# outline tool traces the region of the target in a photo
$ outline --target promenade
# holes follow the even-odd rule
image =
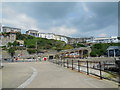
[[[106,80],[101,80],[98,78],[89,76],[83,73],[80,73],[67,68],[65,68],[47,61],[44,61],[40,62],[23,62],[5,63],[4,66],[5,66],[2,70],[2,88],[117,88],[118,86],[118,84],[112,81]]]

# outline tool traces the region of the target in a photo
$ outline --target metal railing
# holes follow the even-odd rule
[[[116,61],[96,61],[98,60],[94,61],[85,61],[70,59],[50,59],[52,60],[48,60],[53,63],[54,63],[63,67],[70,68],[73,70],[75,70],[79,72],[83,72],[87,74],[88,75],[93,75],[98,77],[102,80],[103,79],[113,80],[111,81],[119,82],[119,79],[118,78],[119,76],[116,70],[116,72],[111,72],[113,71],[109,70],[111,67],[119,71],[118,69],[119,68],[115,66],[114,63]],[[116,76],[114,77],[110,77],[112,73],[113,76]]]

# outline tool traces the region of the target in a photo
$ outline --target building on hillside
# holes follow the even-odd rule
[[[18,42],[20,46],[23,45],[24,45],[24,41],[22,40],[16,40],[16,42]]]
[[[80,38],[68,38],[68,42],[69,44],[80,43],[84,43],[88,40],[92,40],[94,38],[92,37],[84,37]]]
[[[35,30],[30,30],[26,31],[26,34],[29,35],[36,37],[39,37],[39,31]]]
[[[55,38],[55,34],[51,33],[39,33],[39,37],[44,38],[51,39],[55,39],[54,36]]]
[[[62,36],[61,35],[60,40],[65,42],[68,43],[68,37],[64,36]]]
[[[66,36],[58,35],[57,35],[53,33],[40,33],[39,31],[35,30],[29,30],[25,32],[27,33],[25,34],[33,36],[38,37],[49,39],[60,40],[65,42],[68,43],[68,38]]]
[[[12,33],[8,34],[0,34],[0,46],[7,46],[8,42],[13,43],[16,39],[16,33]]]
[[[120,56],[120,46],[109,46],[107,49],[108,58],[109,57],[116,57]]]
[[[44,33],[39,33],[39,37],[44,38],[46,38],[46,34]]]
[[[116,43],[120,42],[120,41],[119,41],[117,36],[113,36],[115,37],[101,37],[95,38],[92,40],[87,40],[87,42],[92,43]]]
[[[21,34],[21,29],[17,28],[10,27],[4,26],[2,28],[2,32],[20,32]]]

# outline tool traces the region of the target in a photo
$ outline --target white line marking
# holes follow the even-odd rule
[[[31,67],[33,71],[33,73],[29,79],[28,79],[23,83],[19,86],[17,88],[24,88],[30,84],[34,79],[37,75],[38,72],[37,71],[34,67]],[[18,89],[14,89],[16,90]]]

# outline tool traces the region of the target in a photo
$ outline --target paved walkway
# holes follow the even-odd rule
[[[6,66],[3,70],[3,87],[6,88],[6,87],[8,88],[12,87],[13,88],[21,86],[21,85],[26,87],[23,88],[118,88],[117,83],[111,81],[105,80],[100,80],[96,78],[90,77],[92,76],[88,76],[85,74],[79,73],[70,69],[65,68],[49,62],[33,62],[29,63],[25,62],[21,63],[22,62],[19,62],[17,63],[6,64]],[[9,74],[7,73],[11,74],[10,76],[5,74]],[[33,69],[30,68],[32,67]],[[11,75],[11,79],[10,77]],[[10,68],[7,68],[8,67]],[[13,72],[15,73],[12,73]]]
[[[37,69],[38,73],[37,77],[32,81],[33,82],[26,87],[29,88],[46,88],[44,87],[49,88],[114,88],[118,86],[113,82],[105,80],[101,80],[94,78],[91,77],[84,74],[79,73],[66,68],[64,68],[60,66],[53,64],[49,62],[43,62],[39,65],[37,65],[33,67]]]

